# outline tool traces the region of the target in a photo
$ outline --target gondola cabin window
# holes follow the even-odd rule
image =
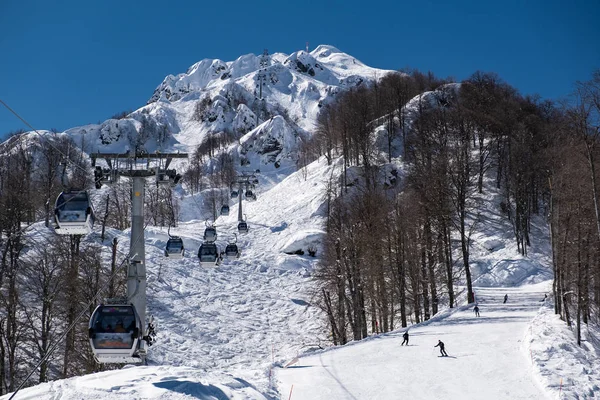
[[[183,242],[179,240],[169,240],[167,243],[167,252],[170,253],[179,253],[182,251],[183,247]]]
[[[93,340],[93,346],[97,349],[127,349],[133,346],[134,339],[133,334],[136,327],[135,315],[132,307],[124,306],[104,306],[97,314],[93,324],[95,334]]]
[[[218,256],[218,252],[216,246],[211,246],[210,244],[206,244],[201,246],[199,253],[199,257],[201,262],[214,262]]]
[[[72,201],[65,204],[62,209],[59,209],[59,217],[60,221],[73,222],[77,221],[80,222],[84,222],[87,216],[84,210],[85,210],[87,206],[87,202],[80,202]]]
[[[89,206],[89,202],[86,192],[81,193],[63,193],[59,198],[57,206],[58,216],[60,221],[69,222],[82,222],[86,220]]]

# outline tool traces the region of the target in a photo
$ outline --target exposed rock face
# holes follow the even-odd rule
[[[301,139],[287,123],[283,117],[279,116],[275,116],[244,136],[240,141],[238,152],[242,155],[242,159],[246,159],[248,165],[253,158],[257,167],[261,165],[273,163],[279,161],[283,158],[294,158],[297,146],[297,142]]]

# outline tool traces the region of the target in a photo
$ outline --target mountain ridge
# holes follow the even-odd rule
[[[267,55],[244,54],[233,61],[205,58],[191,65],[184,74],[167,75],[157,87],[147,103],[125,117],[68,129],[64,133],[73,138],[75,143],[84,143],[86,152],[118,152],[138,149],[149,152],[160,151],[180,151],[192,154],[197,147],[215,135],[229,143],[241,143],[246,133],[255,138],[257,133],[251,131],[274,117],[281,116],[286,123],[271,124],[260,133],[271,138],[287,136],[282,130],[294,130],[295,142],[272,143],[268,146],[280,148],[290,162],[295,162],[293,157],[302,141],[310,137],[316,126],[316,119],[322,107],[334,101],[338,94],[352,88],[371,84],[391,71],[369,67],[333,46],[320,45],[310,52],[299,50],[289,55],[282,53]],[[269,149],[253,148],[255,154],[265,154]],[[275,157],[260,162],[276,162]]]

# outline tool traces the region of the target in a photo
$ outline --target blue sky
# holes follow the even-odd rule
[[[330,44],[371,66],[384,69],[410,67],[461,80],[478,70],[495,72],[524,94],[540,94],[543,98],[556,99],[569,95],[575,81],[589,79],[593,70],[600,67],[600,2],[596,0],[557,1],[553,0],[506,1],[502,2],[427,0],[405,2],[399,1],[310,0],[300,1],[165,1],[147,0],[138,2],[117,0],[88,1],[0,0],[0,97],[37,129],[55,128],[61,131],[75,126],[102,121],[117,113],[142,107],[166,75],[185,72],[190,65],[204,58],[218,58],[229,62],[244,54],[268,51],[290,53],[304,48],[308,40],[311,50],[319,44]],[[26,126],[0,105],[0,135]]]

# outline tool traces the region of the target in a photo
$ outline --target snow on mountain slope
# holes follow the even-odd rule
[[[330,70],[333,75],[338,79],[346,79],[352,76],[369,76],[366,74],[371,74],[370,78],[379,78],[390,71],[370,68],[355,58],[330,45],[320,45],[310,52],[310,55],[319,63]]]
[[[275,116],[241,138],[239,142],[239,146],[233,146],[238,156],[233,158],[240,158],[244,160],[239,164],[251,167],[255,166],[259,169],[283,160],[292,160],[297,158],[296,143],[300,139],[286,122],[284,118],[280,116]]]
[[[292,129],[301,141],[313,132],[318,113],[322,106],[331,102],[337,94],[347,89],[373,82],[391,71],[369,67],[347,54],[331,46],[321,45],[311,52],[300,51],[290,54],[276,53],[266,58],[252,54],[243,55],[234,61],[226,62],[216,59],[205,59],[192,65],[186,73],[167,76],[154,92],[147,105],[120,119],[110,119],[98,125],[93,124],[65,131],[78,143],[85,143],[87,152],[113,152],[119,149],[143,149],[149,152],[160,151],[174,151],[191,152],[209,136],[224,133],[236,140],[271,118],[279,116],[286,120],[281,129]],[[293,141],[284,151],[289,154],[294,153],[300,141]],[[262,94],[263,101],[259,100],[261,76],[263,77]],[[273,132],[275,136],[281,133]]]
[[[142,399],[146,400],[155,399],[182,400],[196,399],[211,400],[264,400],[269,399],[255,389],[249,382],[221,373],[207,373],[201,370],[184,367],[162,366],[138,366],[109,371],[73,378],[45,383],[21,391],[15,396],[15,400],[63,399],[68,400],[127,400]],[[8,400],[9,394],[0,398]]]
[[[164,259],[161,253],[168,238],[167,231],[156,228],[146,228],[146,258],[149,266],[148,291],[148,314],[154,314],[158,322],[158,337],[149,357],[149,364],[193,367],[205,371],[224,371],[239,379],[251,382],[264,394],[269,391],[268,370],[272,362],[283,363],[310,347],[317,346],[325,336],[319,323],[320,313],[311,303],[310,275],[317,260],[313,257],[284,254],[284,246],[291,237],[304,238],[322,227],[322,188],[332,169],[321,162],[311,165],[306,172],[306,182],[299,173],[291,175],[269,190],[269,177],[273,172],[266,171],[259,175],[263,183],[257,187],[258,199],[254,202],[242,202],[243,210],[250,228],[247,234],[237,234],[237,203],[232,201],[230,215],[219,217],[215,223],[218,234],[217,244],[222,251],[227,243],[235,241],[235,233],[242,255],[238,260],[227,260],[215,268],[200,267],[196,252],[201,244],[204,223],[199,221],[183,222],[170,232],[183,238],[186,248],[186,258],[177,261]],[[130,243],[126,235],[120,244],[125,252]],[[193,199],[182,202],[184,207],[194,207]]]
[[[158,333],[155,344],[150,348],[147,367],[131,367],[120,373],[113,371],[65,380],[23,390],[17,398],[54,399],[58,396],[97,399],[105,398],[126,399],[183,398],[187,395],[210,399],[265,399],[275,395],[271,388],[270,370],[273,365],[286,363],[302,352],[320,346],[325,338],[320,312],[312,303],[311,277],[317,258],[284,253],[285,247],[292,240],[302,245],[306,236],[310,243],[319,243],[318,233],[323,223],[322,187],[334,170],[322,160],[309,166],[306,170],[283,177],[277,169],[261,173],[257,201],[241,203],[250,228],[248,234],[237,234],[237,203],[231,201],[231,214],[216,220],[218,246],[222,249],[237,236],[237,243],[242,253],[239,259],[225,261],[218,267],[203,267],[199,265],[197,255],[205,225],[203,221],[196,220],[184,222],[169,232],[183,238],[186,249],[185,257],[180,260],[165,259],[162,254],[168,237],[166,228],[150,227],[146,229],[146,260],[148,267],[148,315],[155,316]],[[119,251],[125,255],[129,248],[129,230],[122,232],[111,230],[111,234],[118,233]],[[184,215],[197,215],[196,203],[192,197],[181,202]]]
[[[475,317],[472,307],[464,305],[440,313],[428,321],[409,327],[410,346],[401,348],[403,329],[373,337],[361,342],[317,352],[307,352],[288,368],[276,368],[276,386],[282,399],[291,393],[294,400],[345,399],[388,399],[393,398],[430,399],[547,399],[560,395],[568,399],[590,398],[600,396],[600,375],[594,373],[600,365],[600,330],[593,323],[585,327],[583,350],[576,345],[574,333],[554,313],[550,296],[552,291],[552,264],[547,225],[541,216],[533,219],[530,246],[525,257],[517,250],[510,221],[499,213],[502,196],[489,177],[484,180],[484,194],[476,195],[477,215],[469,220],[469,224],[475,224],[470,253],[475,295],[482,317]],[[437,340],[445,342],[450,358],[438,358]],[[508,300],[505,305],[501,299],[508,293]]]
[[[473,284],[477,286],[515,286],[538,283],[552,279],[552,264],[550,243],[548,237],[548,229],[545,219],[540,216],[533,216],[531,230],[531,246],[527,249],[528,254],[524,256],[518,252],[515,245],[514,232],[512,226],[506,216],[502,214],[500,204],[503,200],[503,196],[495,186],[495,179],[487,175],[484,179],[485,190],[483,194],[475,194],[479,212],[474,223],[476,228],[471,238],[472,244],[470,253],[472,258],[471,266],[474,277]]]
[[[334,86],[355,84],[360,80],[371,80],[390,71],[370,67],[332,46],[320,45],[309,53],[302,50],[295,52],[288,56],[282,53],[277,53],[269,57],[267,67],[275,65],[283,65],[293,72],[310,76],[325,84]],[[182,99],[187,93],[209,89],[220,85],[221,81],[235,80],[258,71],[261,67],[260,63],[262,55],[246,54],[231,62],[226,62],[216,59],[205,59],[191,66],[186,73],[179,74],[176,76],[170,75],[159,85],[150,99],[149,103],[164,99],[171,101]],[[347,79],[353,76],[357,77],[354,79]]]

